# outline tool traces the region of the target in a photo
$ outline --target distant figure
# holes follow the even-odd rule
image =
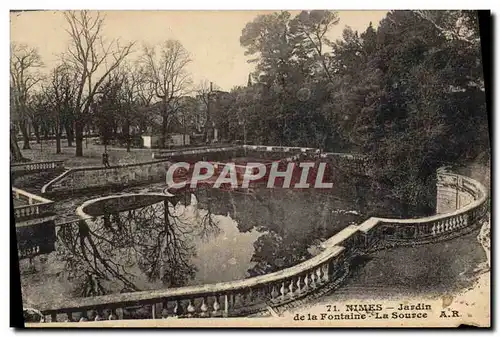
[[[102,154],[102,161],[104,166],[108,168],[110,167],[109,160],[109,156],[107,152],[106,152]]]

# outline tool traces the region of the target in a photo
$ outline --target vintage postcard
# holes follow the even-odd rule
[[[17,246],[18,265],[15,269],[23,311],[18,313],[27,327],[458,327],[462,325],[490,328],[490,150],[488,85],[484,79],[488,59],[481,40],[489,26],[489,13],[465,10],[400,10],[388,11],[285,10],[279,11],[11,11],[10,16],[10,157],[13,237]]]

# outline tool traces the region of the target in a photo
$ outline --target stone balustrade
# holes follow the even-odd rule
[[[38,218],[50,215],[52,215],[54,211],[54,202],[48,199],[42,197],[17,188],[12,188],[12,197],[15,202],[18,201],[20,205],[14,207],[14,213],[16,220],[16,222],[20,222],[24,220]]]
[[[120,319],[125,317],[126,312],[138,305],[146,311],[143,318],[194,317],[225,317],[246,314],[262,310],[267,306],[301,298],[321,287],[336,278],[337,274],[343,275],[342,261],[344,256],[342,247],[336,247],[325,251],[311,259],[293,267],[273,273],[243,280],[195,286],[121,294],[108,295],[90,298],[71,299],[60,303],[43,305],[39,306],[44,315],[51,316],[50,321],[73,320],[78,316],[79,320],[98,319]]]
[[[54,228],[54,202],[50,200],[17,188],[12,188],[12,198],[14,201],[14,211],[16,231],[18,257],[21,259],[41,254],[47,254],[54,250],[55,233]]]
[[[173,150],[163,150],[159,152],[152,153],[152,159],[156,160],[163,159],[168,159],[175,156],[184,155],[190,155],[222,152],[235,150],[240,148],[240,146],[221,146],[215,147],[203,147],[187,149]]]
[[[30,162],[11,164],[10,168],[12,173],[19,173],[36,172],[52,170],[63,169],[64,167],[64,161],[60,160],[56,160],[52,161]]]

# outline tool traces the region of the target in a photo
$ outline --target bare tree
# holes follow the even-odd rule
[[[212,127],[212,103],[212,95],[214,90],[219,90],[220,88],[216,85],[211,82],[204,80],[199,83],[196,90],[198,99],[200,103],[199,110],[199,120],[203,125],[205,136],[205,141],[208,142],[209,138],[210,131]]]
[[[69,66],[69,64],[61,63],[52,70],[49,77],[49,82],[45,92],[46,97],[51,101],[52,111],[51,117],[53,124],[54,133],[56,138],[56,153],[61,153],[61,137],[63,128],[66,128],[68,143],[70,135],[68,135],[74,111],[74,97],[77,87],[75,83],[75,74]]]
[[[26,45],[13,42],[11,44],[10,73],[11,101],[13,105],[11,121],[17,122],[23,137],[23,149],[30,149],[28,129],[29,117],[28,103],[31,94],[34,87],[42,78],[38,71],[43,65],[41,58],[36,48],[31,48]],[[19,160],[17,150],[17,141],[15,144],[11,144],[11,150],[14,149],[13,160]],[[10,138],[15,140],[15,133],[14,138]]]
[[[146,80],[142,71],[136,64],[130,64],[126,63],[120,66],[119,72],[122,78],[121,87],[121,98],[123,102],[123,115],[121,116],[123,135],[126,142],[127,152],[130,152],[131,140],[130,129],[133,123],[135,122],[139,105],[144,104],[149,105],[153,97],[152,92],[147,85]]]
[[[179,105],[179,101],[182,96],[187,94],[192,81],[185,67],[191,62],[189,54],[179,41],[175,40],[167,40],[158,48],[145,46],[141,61],[145,75],[153,89],[157,98],[161,100],[161,115],[162,119],[161,134],[161,144],[165,146],[167,138],[167,131],[170,117],[174,114]]]
[[[95,96],[101,85],[111,72],[116,69],[123,60],[131,53],[134,43],[127,43],[123,47],[117,39],[106,42],[103,36],[104,17],[98,11],[91,14],[87,11],[79,11],[77,12],[66,12],[65,16],[70,28],[66,30],[70,36],[71,40],[67,53],[67,60],[73,66],[76,71],[77,76],[76,81],[78,88],[76,92],[74,122],[76,149],[76,156],[83,156],[83,150],[82,146],[84,125],[88,120],[88,115]]]

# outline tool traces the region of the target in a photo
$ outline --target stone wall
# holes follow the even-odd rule
[[[438,172],[437,187],[436,213],[441,214],[448,213],[456,210],[469,204],[473,201],[474,186],[467,180],[462,179],[460,175],[444,174]]]
[[[225,161],[230,161],[236,158],[258,158],[266,160],[276,160],[296,155],[303,154],[310,157],[319,156],[319,150],[313,148],[243,145],[245,146],[223,146],[215,148],[198,148],[173,151],[163,151],[153,154],[154,161],[134,164],[115,166],[109,168],[101,167],[86,167],[70,169],[43,186],[42,193],[71,193],[96,190],[106,187],[119,189],[129,186],[165,181],[166,173],[170,162],[185,162],[210,161],[214,162]],[[342,170],[360,174],[364,173],[363,158],[356,155],[337,153],[325,153],[320,155]]]
[[[156,182],[164,181],[168,167],[168,162],[164,160],[144,163],[133,164],[110,167],[111,168],[100,167],[80,168],[70,169],[47,184],[42,189],[42,193],[53,193],[66,192],[73,193],[77,191],[89,190],[93,190],[105,187],[124,187]]]

